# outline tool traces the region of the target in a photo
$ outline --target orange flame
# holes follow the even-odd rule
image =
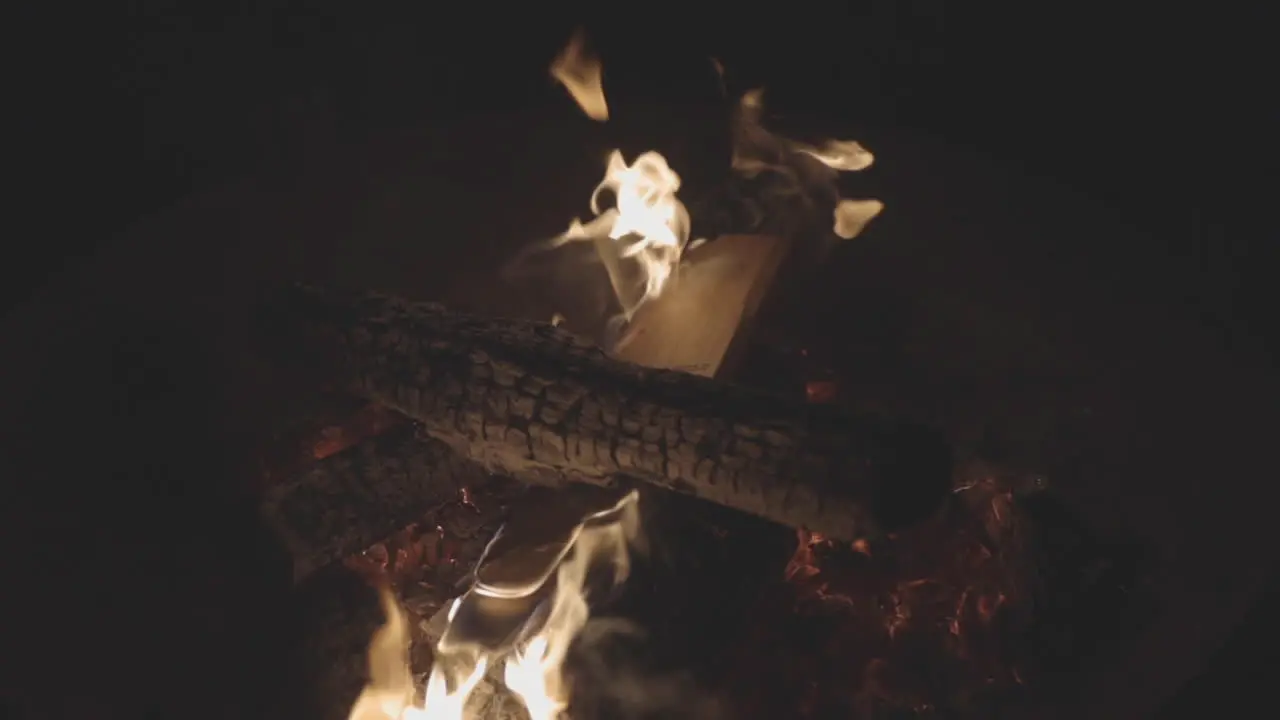
[[[580,28],[575,30],[567,45],[550,66],[550,74],[558,82],[562,84],[585,114],[592,119],[602,122],[608,120],[609,114],[602,83],[602,66],[598,59],[587,52],[585,32]]]
[[[478,645],[458,642],[437,644],[435,660],[420,704],[416,702],[409,662],[409,632],[406,617],[385,584],[380,590],[387,623],[376,632],[369,648],[370,680],[350,712],[349,720],[463,720],[469,697],[492,666],[503,663],[503,684],[524,704],[532,720],[556,720],[567,706],[569,689],[561,668],[572,642],[591,615],[585,593],[587,571],[603,562],[612,568],[614,583],[622,582],[630,572],[630,549],[639,539],[638,493],[631,492],[610,509],[590,515],[574,530],[563,559],[556,568],[549,609],[540,627],[524,629],[530,635],[507,655],[494,655]],[[451,604],[447,617],[451,625],[463,603],[473,596],[484,595],[479,584]]]

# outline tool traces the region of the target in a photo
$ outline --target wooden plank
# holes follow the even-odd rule
[[[730,372],[736,352],[741,347],[746,329],[773,281],[790,244],[778,237],[761,235],[734,235],[724,237],[690,252],[663,295],[641,306],[612,352],[617,358],[648,367],[679,370],[707,377],[724,377]]]

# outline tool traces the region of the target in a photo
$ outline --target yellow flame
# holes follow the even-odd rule
[[[591,615],[584,590],[588,571],[604,563],[612,569],[614,584],[623,582],[630,573],[629,548],[639,542],[638,494],[632,491],[611,509],[593,515],[577,527],[570,540],[571,549],[558,566],[549,609],[540,627],[526,629],[528,638],[505,657],[490,657],[474,646],[438,648],[420,704],[416,700],[409,659],[409,622],[388,589],[380,591],[387,622],[374,635],[369,647],[370,680],[352,708],[348,720],[464,720],[469,697],[495,662],[505,662],[503,684],[524,704],[532,720],[556,720],[568,705],[569,689],[562,666],[573,641]],[[452,602],[447,617],[452,624],[466,595]]]
[[[389,589],[384,587],[379,590],[381,603],[386,617],[385,624],[374,633],[368,652],[370,680],[354,704],[349,715],[349,720],[381,720],[402,718],[413,701],[414,691],[412,676],[409,664],[410,637],[406,618]]]
[[[689,216],[686,208],[676,196],[681,184],[680,176],[670,168],[664,156],[652,150],[641,155],[629,166],[620,151],[614,150],[609,158],[604,178],[591,194],[591,210],[597,216],[585,225],[575,218],[567,231],[552,243],[557,244],[574,240],[612,240],[613,244],[597,244],[625,314],[629,319],[643,302],[660,295],[675,271],[689,238]],[[631,288],[618,265],[619,259],[630,259],[639,265],[639,289]],[[602,211],[600,197],[607,190],[615,195],[615,207]]]
[[[567,45],[555,59],[550,67],[550,73],[554,79],[563,85],[586,115],[592,119],[602,122],[608,120],[609,114],[602,83],[602,64],[586,50],[585,32],[580,28],[575,30]]]
[[[534,637],[507,660],[504,676],[505,685],[524,703],[532,720],[555,720],[567,705],[569,692],[562,670],[563,663],[573,640],[588,620],[590,611],[583,591],[588,571],[598,563],[605,562],[612,567],[614,584],[624,582],[630,571],[628,547],[638,535],[639,521],[635,492],[620,502],[621,514],[616,521],[594,526],[583,526],[575,539],[573,554],[559,565],[551,608],[543,627]]]
[[[403,720],[462,720],[465,716],[465,706],[471,694],[483,678],[488,668],[489,659],[482,656],[463,660],[437,655],[430,674],[421,706],[412,708]]]
[[[828,140],[819,147],[810,147],[797,143],[797,150],[815,158],[830,168],[840,171],[857,171],[865,169],[874,162],[874,156],[856,141],[848,140]]]
[[[834,234],[843,239],[851,239],[859,235],[866,225],[883,210],[884,204],[879,200],[872,199],[862,200],[841,199],[837,202],[834,212]]]

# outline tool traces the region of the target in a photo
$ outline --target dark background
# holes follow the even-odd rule
[[[1266,312],[1276,232],[1262,218],[1275,160],[1263,131],[1276,118],[1263,108],[1271,93],[1261,18],[1220,5],[1178,8],[1093,4],[999,3],[975,10],[966,3],[926,0],[811,6],[797,3],[636,9],[643,22],[611,16],[624,8],[408,5],[392,10],[351,9],[347,3],[259,2],[201,6],[152,0],[81,14],[74,8],[44,10],[26,25],[10,93],[12,173],[22,188],[6,262],[0,263],[0,299],[7,305],[37,288],[50,273],[110,242],[135,220],[189,195],[256,173],[295,171],[314,160],[313,147],[348,145],[431,116],[443,124],[464,123],[468,113],[563,101],[548,85],[544,68],[576,20],[586,23],[605,51],[607,67],[626,74],[626,58],[648,50],[670,78],[712,53],[746,81],[790,87],[777,101],[790,113],[868,128],[906,127],[992,156],[1002,164],[1088,193],[1161,244],[1149,271],[1157,275],[1166,261],[1201,266],[1205,286],[1188,289],[1184,306],[1224,342],[1274,359],[1275,335]],[[1169,718],[1240,707],[1262,697],[1260,674],[1275,664],[1274,631],[1266,622],[1275,600],[1273,591],[1205,677],[1169,706]],[[632,88],[636,96],[694,97],[703,88],[693,81]]]
[[[557,99],[545,83],[544,64],[564,39],[565,28],[583,20],[615,54],[611,66],[660,37],[645,61],[686,68],[704,54],[716,54],[745,79],[786,80],[794,113],[921,130],[1061,181],[1126,209],[1135,224],[1197,228],[1177,251],[1219,270],[1233,298],[1214,320],[1243,335],[1239,311],[1255,307],[1258,275],[1234,276],[1260,264],[1272,245],[1263,232],[1245,232],[1266,184],[1245,182],[1247,175],[1265,179],[1266,59],[1258,18],[1228,6],[1146,9],[1143,3],[989,4],[978,10],[943,0],[766,5],[753,9],[711,4],[669,15],[657,11],[617,20],[604,8],[552,6],[525,13],[458,5],[445,12],[406,3],[355,12],[339,3],[271,1],[209,5],[149,0],[74,15],[72,26],[47,16],[18,47],[30,47],[14,70],[22,99],[9,113],[23,131],[13,136],[25,187],[51,204],[25,205],[44,221],[32,229],[51,241],[38,243],[42,259],[5,266],[31,283],[41,268],[76,254],[141,216],[196,191],[275,163],[297,162],[303,147],[298,121],[317,106],[333,107],[332,127],[309,130],[346,143],[418,117],[424,108],[445,123],[469,112]],[[102,228],[97,232],[58,232],[63,225]],[[78,212],[67,213],[62,198],[76,196]]]

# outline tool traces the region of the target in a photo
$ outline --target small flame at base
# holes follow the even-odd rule
[[[617,507],[617,517],[610,522],[584,526],[576,539],[572,556],[559,565],[556,576],[556,587],[549,614],[541,631],[507,661],[504,676],[506,686],[524,702],[532,720],[554,720],[567,705],[569,694],[562,668],[572,642],[589,618],[590,612],[583,590],[589,569],[600,563],[606,563],[612,568],[614,585],[624,581],[630,572],[629,547],[639,535],[638,495],[632,492]]]
[[[410,708],[408,712],[401,716],[405,720],[462,720],[467,700],[483,678],[488,668],[488,659],[484,657],[471,658],[469,662],[456,662],[454,658],[440,657],[435,661],[424,694],[422,706]],[[446,669],[450,665],[452,672]]]

